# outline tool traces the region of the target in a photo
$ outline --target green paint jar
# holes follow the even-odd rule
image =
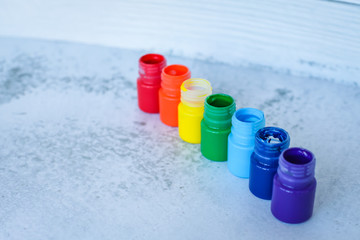
[[[236,105],[234,100],[231,96],[224,94],[214,94],[207,97],[205,101],[204,110],[204,117],[201,123],[201,152],[204,157],[210,160],[215,161],[227,161],[227,153],[228,135],[230,134],[232,125],[231,122],[232,116],[236,109]]]

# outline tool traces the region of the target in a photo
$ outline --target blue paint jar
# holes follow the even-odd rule
[[[290,137],[288,133],[283,129],[276,127],[266,127],[261,129],[256,133],[255,140],[255,146],[254,151],[251,156],[250,169],[249,188],[252,193],[256,196],[263,199],[270,200],[272,197],[273,179],[278,167],[279,157],[282,152],[289,147],[290,143]]]
[[[249,178],[250,157],[254,149],[255,135],[257,131],[265,126],[265,122],[264,113],[260,110],[253,108],[243,108],[236,111],[232,118],[232,125],[231,132],[228,138],[228,168],[231,173],[236,176],[244,178]]]

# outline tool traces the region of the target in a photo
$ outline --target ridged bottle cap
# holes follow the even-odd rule
[[[161,74],[163,69],[166,65],[166,61],[165,57],[159,54],[150,53],[152,54],[147,54],[142,56],[139,60],[139,73],[140,77],[145,84],[154,85],[160,85],[161,81]]]
[[[290,144],[290,137],[289,135],[284,129],[276,127],[264,127],[257,131],[256,135],[255,136],[255,145],[254,152],[259,155],[268,157],[264,159],[277,157],[276,158],[280,157],[281,152],[288,148]],[[278,162],[278,159],[275,161]],[[265,164],[269,164],[267,163],[262,163]],[[263,159],[262,157],[261,160]]]
[[[265,127],[265,120],[264,113],[260,110],[253,108],[242,108],[238,110],[237,110],[233,116],[232,119],[232,124],[234,131],[232,130],[233,135],[234,134],[238,134],[244,136],[255,136],[256,132],[261,128]]]
[[[214,94],[207,97],[205,101],[204,108],[204,121],[209,127],[216,128],[226,129],[231,127],[231,118],[235,111],[236,107],[234,99],[230,96],[226,94]]]
[[[300,148],[289,148],[282,152],[279,158],[279,167],[277,172],[280,180],[284,185],[295,188],[304,187],[312,181],[314,177],[315,173],[315,165],[316,159],[312,152],[306,149]]]
[[[191,73],[189,69],[186,66],[182,65],[169,65],[162,70],[161,77],[161,86],[165,94],[171,96],[176,97],[180,97],[180,88],[182,83],[186,80],[191,78]]]
[[[204,79],[196,78],[193,78],[186,80],[182,83],[181,88],[181,102],[186,105],[190,107],[204,107],[204,102],[207,96],[211,94],[212,92],[212,88],[210,82]]]

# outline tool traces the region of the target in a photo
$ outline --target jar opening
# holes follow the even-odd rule
[[[190,71],[189,70],[186,66],[180,65],[171,65],[164,68],[164,73],[172,76],[181,76],[186,74]]]
[[[210,106],[219,107],[227,107],[233,104],[234,102],[233,98],[227,95],[217,94],[213,95],[212,95],[207,98],[207,102]]]
[[[204,107],[204,101],[207,96],[211,94],[212,90],[211,85],[207,80],[204,79],[194,78],[193,79],[189,79],[184,81],[181,87],[181,101],[182,103],[191,107]]]
[[[284,151],[283,156],[285,160],[293,164],[299,165],[303,165],[309,163],[313,158],[313,154],[309,151],[305,149],[295,148],[291,148]]]
[[[285,131],[275,130],[277,129],[271,128],[265,128],[261,130],[260,130],[258,135],[260,139],[269,144],[276,144],[281,143],[287,140],[287,135]]]
[[[259,121],[263,119],[263,116],[261,111],[255,110],[246,109],[242,109],[242,110],[237,111],[235,116],[237,120],[242,121],[240,122],[250,123],[254,123]]]
[[[207,92],[210,87],[211,89],[211,86],[209,82],[204,79],[189,79],[185,81],[184,81],[183,85],[184,85],[185,90],[196,91],[200,93],[207,91],[205,92]]]
[[[156,54],[147,54],[143,56],[140,59],[141,62],[145,64],[158,64],[162,62],[163,60],[164,62],[164,57],[162,55]]]

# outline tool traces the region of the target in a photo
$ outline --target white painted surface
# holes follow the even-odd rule
[[[37,0],[0,0],[0,35],[75,41],[165,53],[170,53],[181,56],[245,66],[255,65],[281,72],[308,77],[333,80],[340,82],[360,84],[360,6],[358,1],[325,1],[305,0],[297,1],[275,0],[270,1],[262,0],[251,1],[219,0],[194,1],[156,0],[152,1],[142,0],[128,1],[106,0],[59,0],[55,1]]]
[[[0,38],[0,164],[0,239],[27,239],[31,240],[52,239],[265,239],[312,239],[323,240],[336,239],[357,240],[360,235],[360,183],[359,138],[357,133],[360,128],[360,88],[311,78],[300,78],[254,67],[247,68],[167,55],[169,63],[181,63],[190,67],[194,76],[206,78],[212,82],[214,92],[226,92],[236,99],[237,107],[255,107],[264,111],[268,126],[278,126],[287,130],[291,137],[291,145],[309,148],[317,157],[316,176],[318,183],[313,217],[306,223],[295,225],[284,224],[276,220],[270,213],[270,202],[255,198],[248,189],[248,180],[236,178],[227,171],[226,163],[211,162],[201,157],[199,145],[185,143],[179,138],[177,128],[167,127],[160,122],[158,115],[145,114],[138,109],[136,89],[137,61],[143,52],[75,44],[7,38]]]

